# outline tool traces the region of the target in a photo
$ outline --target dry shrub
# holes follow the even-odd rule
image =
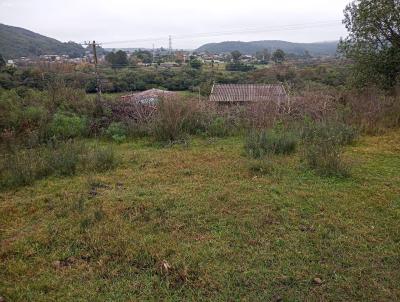
[[[262,129],[271,128],[275,125],[278,120],[281,120],[281,107],[277,103],[273,102],[261,102],[255,103],[246,106],[245,111],[245,124],[250,128]]]
[[[386,128],[400,127],[400,97],[386,95],[375,89],[371,89],[360,92],[350,92],[344,96],[344,101],[348,107],[348,111],[346,115],[347,122],[356,125],[363,133],[370,134],[377,134],[383,132]]]
[[[335,97],[322,91],[306,91],[299,95],[290,97],[286,103],[282,104],[282,116],[285,120],[294,121],[298,121],[302,120],[306,117],[310,118],[315,121],[322,121],[328,119],[336,114],[338,109],[338,104],[336,101]]]
[[[147,123],[151,121],[155,114],[156,110],[156,106],[151,104],[142,104],[134,100],[126,100],[119,99],[103,104],[103,105],[110,113],[112,117],[113,121],[123,122],[134,121],[138,123]]]
[[[181,99],[169,98],[163,98],[159,103],[157,107],[156,117],[154,123],[153,134],[158,141],[169,142],[173,142],[182,139],[184,133],[183,128],[185,120],[187,119],[190,113],[190,106],[185,102]]]
[[[291,96],[280,104],[274,101],[264,102],[256,102],[251,104],[223,107],[223,112],[220,111],[218,115],[229,116],[231,120],[235,120],[235,125],[251,129],[267,129],[271,128],[279,122],[287,126],[291,124],[303,121],[305,117],[315,121],[321,121],[326,120],[338,115],[338,111],[342,106],[338,101],[338,97],[330,91],[310,89],[306,89],[299,94]]]

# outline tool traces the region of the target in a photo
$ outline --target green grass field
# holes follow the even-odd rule
[[[346,179],[322,178],[303,168],[297,154],[287,157],[277,156],[271,159],[271,170],[253,172],[248,168],[258,163],[243,156],[242,138],[215,139],[196,139],[188,146],[179,145],[169,148],[157,148],[144,139],[116,146],[122,161],[117,169],[102,175],[82,175],[71,178],[51,178],[36,182],[33,186],[0,193],[0,295],[8,301],[203,301],[400,301],[400,131],[377,137],[364,137],[358,144],[346,148],[345,158],[352,164],[351,177]]]

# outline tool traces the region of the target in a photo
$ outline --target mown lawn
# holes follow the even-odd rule
[[[383,136],[363,138],[359,143],[346,149],[346,159],[352,163],[352,176],[347,179],[322,178],[302,168],[298,155],[273,158],[273,170],[262,173],[252,172],[249,168],[253,162],[243,156],[242,140],[238,138],[213,140],[195,139],[191,145],[160,149],[144,141],[127,143],[116,147],[123,159],[118,169],[102,175],[82,175],[72,178],[51,178],[22,189],[0,193],[0,295],[8,301],[175,301],[179,300],[252,301],[400,301],[400,132],[396,131]]]

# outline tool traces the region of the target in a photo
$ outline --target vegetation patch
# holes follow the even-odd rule
[[[109,147],[89,147],[83,143],[74,141],[60,142],[56,141],[47,145],[32,149],[19,150],[12,153],[4,153],[0,160],[0,189],[14,188],[32,184],[37,180],[52,176],[73,176],[80,172],[87,172],[91,171],[98,172],[103,172],[115,168],[118,162],[117,158],[113,149]]]
[[[319,174],[325,176],[330,176],[347,177],[350,173],[350,169],[347,163],[343,159],[343,146],[351,144],[357,139],[358,135],[356,129],[341,123],[327,122],[321,123],[307,123],[302,132],[303,144],[303,160],[309,168],[313,169]]]
[[[400,295],[398,283],[398,200],[400,184],[400,159],[398,145],[400,134],[396,131],[377,137],[363,137],[359,144],[343,150],[347,159],[356,159],[360,163],[352,169],[352,177],[349,181],[320,177],[303,169],[296,169],[301,153],[249,161],[240,154],[244,144],[240,137],[222,138],[209,145],[206,139],[195,138],[189,149],[178,146],[166,149],[155,148],[144,141],[134,141],[124,144],[103,141],[101,147],[113,147],[123,162],[111,173],[81,175],[79,163],[76,176],[68,179],[56,177],[32,187],[21,188],[16,192],[6,190],[0,193],[1,260],[2,281],[0,287],[1,295],[10,301],[99,300],[220,300],[233,296],[236,300],[267,301],[279,298],[284,300],[396,300]],[[133,154],[138,163],[152,163],[147,165],[129,164]],[[100,148],[88,142],[87,148]],[[363,272],[364,278],[359,278],[359,271]]]
[[[279,129],[279,126],[274,129],[270,130],[253,130],[249,132],[246,136],[245,141],[245,150],[248,155],[254,158],[260,158],[266,155],[271,154],[276,154],[287,155],[292,153],[296,151],[297,142],[297,138],[293,133],[283,129]]]

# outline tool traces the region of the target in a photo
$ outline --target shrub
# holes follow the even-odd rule
[[[28,151],[19,153],[18,155],[14,154],[4,154],[0,164],[0,189],[30,185],[35,181],[36,175],[36,165],[35,158],[32,153],[28,150]]]
[[[20,127],[19,122],[22,110],[21,105],[22,101],[18,94],[14,90],[8,91],[4,90],[0,90],[0,130],[9,129],[16,129]]]
[[[185,122],[189,113],[189,107],[187,103],[181,99],[164,99],[160,101],[157,112],[157,116],[155,118],[153,128],[153,133],[156,139],[157,140],[163,142],[172,142],[180,140],[183,138],[185,133],[184,128]]]
[[[188,101],[190,109],[183,123],[182,127],[184,132],[190,134],[197,135],[202,134],[206,134],[210,126],[211,120],[212,120],[211,113],[207,108],[202,106],[197,102],[192,101]]]
[[[263,156],[264,152],[261,147],[260,142],[260,136],[261,134],[254,130],[249,132],[246,136],[245,141],[245,150],[248,155],[254,158],[259,158]]]
[[[84,153],[86,149],[84,145],[70,141],[65,143],[61,143],[54,147],[47,149],[47,154],[48,168],[50,171],[42,176],[46,176],[46,174],[51,174],[61,176],[70,176],[75,175],[80,161],[80,154]]]
[[[334,140],[325,139],[321,139],[316,141],[312,143],[306,144],[304,151],[303,158],[309,168],[315,171],[322,176],[330,176],[347,177],[349,174],[349,170],[345,163],[343,162],[342,155],[343,152],[341,146],[337,144]]]
[[[330,122],[328,123],[309,123],[303,128],[302,135],[304,143],[303,159],[309,168],[314,170],[319,174],[323,176],[334,176],[345,177],[349,175],[349,169],[343,161],[342,157],[343,151],[343,146],[353,143],[357,137],[357,133],[353,128],[341,123]]]
[[[45,121],[47,113],[45,109],[41,107],[37,106],[29,106],[25,108],[24,108],[19,119],[19,123],[20,127],[24,127],[26,129],[22,129],[20,130],[33,129],[37,129],[45,125],[43,125]]]
[[[110,124],[110,125],[106,131],[106,136],[118,143],[121,143],[125,141],[127,133],[126,128],[122,123],[118,123],[114,122]]]
[[[117,166],[118,161],[114,151],[115,150],[110,147],[95,147],[90,153],[90,158],[89,160],[93,170],[99,172],[104,172],[110,170],[111,170]]]
[[[80,137],[84,135],[87,127],[87,122],[86,118],[83,118],[76,115],[75,114],[67,115],[63,113],[58,113],[54,115],[54,116],[52,121],[50,125],[50,135],[58,139],[68,139],[73,138]]]
[[[349,145],[355,142],[358,137],[358,133],[356,129],[343,123],[331,121],[329,122],[316,123],[312,122],[306,122],[301,134],[303,140],[308,143],[321,140],[322,139],[329,140],[341,146]]]
[[[348,92],[347,95],[344,95],[344,100],[347,105],[347,109],[346,120],[353,125],[357,126],[360,131],[367,134],[373,134],[373,135],[384,132],[386,128],[400,127],[400,99],[397,92],[397,96],[391,96],[372,88],[366,89],[363,92],[355,91]]]
[[[245,142],[245,149],[247,154],[254,158],[259,158],[264,156],[268,154],[282,154],[287,155],[296,151],[297,141],[295,137],[292,133],[285,130],[275,130],[268,130],[256,131],[254,130],[247,134]]]
[[[229,130],[227,125],[225,119],[221,117],[216,117],[211,123],[208,130],[208,135],[214,137],[223,137],[228,135],[229,134]]]
[[[118,162],[113,149],[109,148],[87,148],[84,144],[77,142],[69,141],[60,143],[56,142],[48,146],[32,149],[20,150],[16,152],[2,154],[0,161],[0,189],[13,188],[29,185],[35,181],[52,175],[59,176],[73,176],[79,171],[85,171],[90,170],[99,172],[103,172],[115,168]]]

